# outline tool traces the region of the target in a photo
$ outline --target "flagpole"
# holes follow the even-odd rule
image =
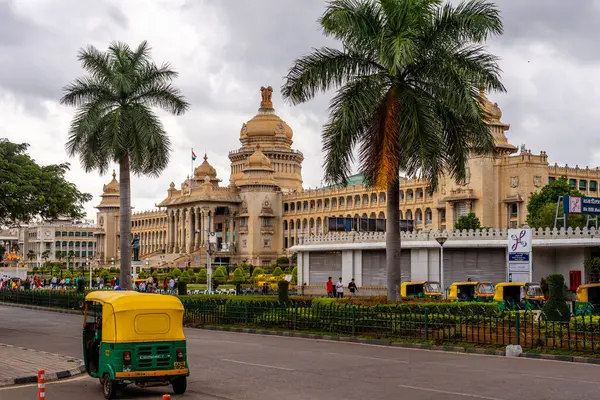
[[[191,171],[190,178],[191,180],[194,174],[194,166],[193,168],[194,158],[193,156],[194,152],[192,147],[191,150]]]

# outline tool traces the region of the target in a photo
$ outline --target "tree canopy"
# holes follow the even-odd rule
[[[455,225],[455,229],[460,230],[474,230],[481,229],[481,225],[480,221],[476,215],[476,214],[471,212],[467,215],[459,217]]]
[[[529,202],[527,206],[528,215],[527,216],[527,223],[533,228],[553,228],[556,215],[556,207],[559,196],[582,196],[581,192],[571,186],[568,182],[566,177],[561,177],[546,185],[538,192],[532,193],[529,198]],[[584,227],[586,224],[586,217],[582,215],[576,215],[572,214],[567,216],[567,227]],[[562,206],[559,210],[559,217],[564,216]]]
[[[78,190],[76,186],[65,179],[65,175],[69,169],[69,163],[55,164],[43,166],[39,165],[28,155],[27,150],[29,146],[27,143],[14,143],[3,137],[0,141],[0,226],[8,226],[20,223],[26,223],[38,217],[45,221],[65,217],[76,219],[86,216],[83,210],[84,204],[92,199],[92,195]]]

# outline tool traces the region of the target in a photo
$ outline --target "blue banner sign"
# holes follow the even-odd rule
[[[519,261],[528,262],[530,254],[528,253],[509,253],[509,261]]]
[[[563,196],[563,210],[565,214],[573,214],[596,215],[600,215],[600,198],[595,197],[579,196]]]

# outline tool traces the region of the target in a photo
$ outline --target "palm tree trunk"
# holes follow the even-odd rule
[[[400,231],[399,208],[399,178],[394,183],[389,185],[387,189],[387,202],[386,209],[387,213],[386,230],[386,254],[387,284],[388,300],[395,301],[399,299],[399,289],[401,278],[401,242]]]
[[[125,156],[120,160],[119,165],[120,170],[119,174],[120,200],[120,239],[119,243],[120,247],[120,282],[119,286],[123,289],[132,290],[131,275],[131,200],[130,177],[130,163],[129,156]]]

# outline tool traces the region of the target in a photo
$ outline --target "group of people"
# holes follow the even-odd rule
[[[53,290],[62,289],[68,289],[74,287],[76,287],[79,280],[84,280],[83,276],[79,276],[73,279],[71,278],[59,278],[55,276],[43,279],[36,275],[29,276],[24,280],[11,278],[7,276],[0,277],[0,290],[10,290],[27,289],[31,290],[36,289],[49,289]]]
[[[341,276],[339,279],[339,281],[334,284],[332,280],[332,277],[328,277],[328,282],[327,280],[326,287],[327,297],[332,298],[344,298],[344,287]],[[355,279],[353,277],[350,283],[348,283],[347,287],[350,297],[354,297],[358,289],[355,283]]]

